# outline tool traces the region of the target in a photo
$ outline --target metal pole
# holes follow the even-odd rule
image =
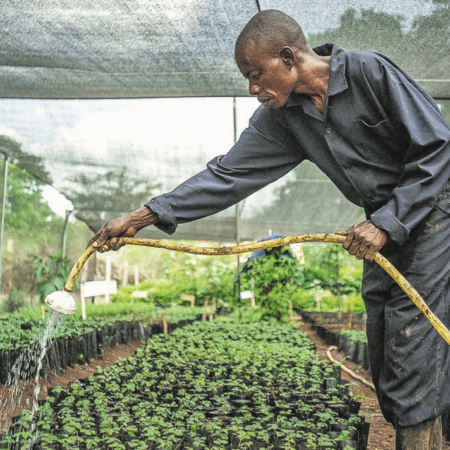
[[[66,250],[66,242],[67,228],[69,217],[73,210],[66,210],[65,215],[65,220],[63,228],[62,245],[62,256],[63,260],[65,258]]]
[[[238,246],[241,240],[240,235],[240,203],[237,203],[235,209],[235,218],[236,238],[236,242]],[[236,101],[236,97],[233,97],[233,117],[234,139],[234,145],[237,141],[237,120]],[[239,255],[237,255],[237,270],[238,292],[238,299],[240,299],[241,286],[240,263],[239,259]]]
[[[2,266],[3,248],[4,228],[6,210],[7,188],[7,184],[8,168],[10,159],[8,155],[5,154],[4,169],[3,197],[2,206],[2,217],[1,221],[0,240],[0,294],[1,290]]]

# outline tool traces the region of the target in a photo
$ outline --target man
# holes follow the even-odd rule
[[[449,347],[414,305],[389,276],[371,260],[379,249],[418,290],[435,314],[448,326],[450,218],[450,129],[432,98],[407,74],[385,56],[370,52],[345,52],[336,45],[328,44],[311,50],[299,26],[292,18],[278,11],[268,10],[257,14],[244,28],[236,42],[235,57],[239,69],[248,81],[250,94],[257,96],[262,105],[255,113],[239,141],[227,155],[218,157],[208,164],[207,169],[181,185],[172,192],[153,199],[141,209],[106,223],[89,243],[103,251],[121,248],[120,236],[132,236],[143,227],[153,224],[170,234],[181,224],[213,214],[230,206],[284,175],[304,160],[311,160],[330,178],[349,200],[365,209],[367,220],[339,233],[347,236],[344,246],[351,254],[364,261],[363,295],[368,315],[367,328],[372,375],[384,416],[396,429],[397,449],[441,449],[440,416],[450,408]]]

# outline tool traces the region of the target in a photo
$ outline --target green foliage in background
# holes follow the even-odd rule
[[[35,270],[34,275],[36,279],[36,290],[39,295],[41,302],[43,302],[47,295],[48,295],[55,291],[63,290],[66,281],[72,267],[72,265],[68,259],[62,256],[62,251],[57,251],[44,258],[37,255],[34,256],[34,264]],[[75,285],[78,286],[78,281]]]
[[[9,293],[14,290],[22,292],[22,297],[35,291],[36,283],[34,263],[34,255],[37,254],[45,260],[47,254],[51,254],[61,249],[64,219],[53,212],[43,196],[43,188],[46,184],[34,177],[26,170],[10,162],[8,169],[7,199],[5,211],[4,251],[2,265],[2,292],[5,302]],[[81,254],[91,234],[86,225],[80,222],[68,223],[67,253],[73,260]],[[21,159],[20,145],[12,143],[13,161],[18,160],[21,165],[27,165]],[[40,172],[42,180],[48,180],[43,168]],[[33,170],[39,168],[38,161],[32,162]],[[5,144],[5,138],[0,135],[0,143]],[[9,250],[8,240],[12,241],[12,251]]]
[[[304,289],[313,289],[318,288],[324,290],[330,290],[334,295],[341,294],[351,294],[360,292],[362,279],[362,262],[353,257],[349,256],[348,252],[340,245],[334,244],[316,244],[303,246],[304,258],[304,264],[301,271],[302,277],[301,284]]]
[[[6,300],[2,306],[2,312],[13,313],[26,306],[26,294],[22,291],[13,288],[11,292],[8,295]]]
[[[350,341],[355,342],[359,341],[365,343],[367,343],[367,336],[365,331],[349,330],[341,330],[340,333],[341,335],[345,335],[349,336],[350,340]]]
[[[5,252],[3,262],[2,291],[5,295],[3,309],[12,310],[25,307],[30,292],[37,292],[41,301],[52,291],[62,289],[71,266],[67,259],[63,261],[60,252],[64,220],[52,211],[43,196],[43,181],[50,181],[43,167],[39,180],[30,175],[21,159],[20,144],[9,142],[14,154],[13,161],[22,167],[10,163],[9,167],[7,200],[5,220],[5,240],[12,239],[14,248],[12,252]],[[350,308],[357,312],[365,310],[359,295],[362,275],[362,265],[343,250],[339,245],[303,245],[304,258],[277,263],[269,258],[264,264],[259,260],[254,266],[255,278],[251,286],[251,280],[243,278],[241,290],[254,290],[257,303],[261,308],[259,313],[267,319],[286,320],[288,300],[292,300],[294,308],[313,310],[317,308],[316,295],[330,290],[329,296],[321,295],[320,310],[337,310],[339,298],[342,311]],[[141,283],[137,289],[148,293],[143,303],[167,306],[180,303],[181,294],[195,295],[197,306],[202,306],[205,298],[216,299],[218,307],[227,308],[245,306],[245,302],[238,301],[236,256],[211,257],[152,249],[152,257],[148,259],[148,252],[133,248],[122,251],[129,263],[149,268],[141,273],[148,279]],[[80,255],[92,234],[82,222],[68,223],[67,253],[72,261]],[[137,288],[133,285],[119,287],[119,293],[115,298],[137,303],[131,296]],[[39,161],[35,161],[32,167],[39,166]]]
[[[339,245],[303,245],[303,254],[294,259],[284,256],[277,260],[274,256],[257,259],[253,263],[252,273],[241,275],[241,290],[251,290],[255,292],[256,304],[261,308],[251,314],[269,320],[286,320],[288,312],[288,300],[292,301],[294,309],[307,310],[338,311],[338,293],[340,299],[342,312],[351,309],[356,313],[364,312],[365,308],[360,293],[362,278],[362,262],[352,257]],[[218,307],[235,308],[249,306],[250,300],[238,300],[236,258],[232,256],[213,257],[194,255],[176,252],[161,251],[155,264],[159,265],[159,272],[155,278],[140,283],[138,287],[134,285],[120,286],[118,294],[113,299],[127,302],[138,301],[131,296],[135,290],[144,291],[148,294],[143,302],[166,306],[181,303],[180,298],[181,294],[196,295],[196,305],[202,306],[205,298],[216,298]],[[320,299],[320,308],[316,308],[318,295]]]
[[[284,322],[288,322],[288,303],[298,288],[301,275],[299,262],[293,257],[289,247],[284,247],[280,250],[274,249],[266,249],[267,255],[261,258],[257,258],[250,262],[249,270],[243,274],[242,279],[244,289],[253,291],[256,298],[261,309],[262,314],[261,319],[271,322],[275,321]]]
[[[317,295],[324,292],[319,289],[306,289],[298,288],[293,294],[291,299],[293,304],[293,308],[298,310],[311,311],[336,312],[339,310],[338,305],[338,298],[332,293],[328,295],[319,297],[320,308],[317,307]],[[345,294],[341,295],[341,311],[344,312],[351,310],[356,314],[365,313],[365,305],[360,293],[353,293],[351,294]]]
[[[194,295],[198,306],[203,305],[205,299],[217,299],[217,306],[228,306],[231,302],[234,295],[236,276],[236,259],[228,256],[212,257],[175,252],[166,250],[159,262],[162,266],[158,278],[141,282],[138,287],[134,285],[121,286],[117,295],[111,298],[123,301],[133,301],[132,293],[137,290],[147,292],[147,297],[142,301],[147,302],[153,302],[157,305],[167,306],[180,303],[180,294]]]
[[[302,277],[301,288],[296,291],[292,297],[293,305],[295,309],[312,311],[319,310],[326,312],[337,312],[339,309],[344,312],[351,310],[357,313],[365,312],[365,307],[360,293],[363,273],[363,262],[349,255],[340,245],[334,244],[303,245],[304,261],[301,272]]]
[[[18,167],[13,164],[9,164],[8,175],[8,187],[5,220],[5,231],[12,237],[22,237],[26,234],[35,236],[36,237],[43,234],[47,235],[50,230],[54,232],[63,226],[64,220],[56,215],[49,206],[43,197],[41,186],[42,184],[26,171]]]

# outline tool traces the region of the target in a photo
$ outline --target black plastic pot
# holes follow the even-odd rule
[[[360,408],[362,403],[355,400],[350,400],[349,405],[348,403],[350,415],[351,414],[352,414],[356,415],[359,414]]]
[[[354,362],[359,365],[363,366],[364,362],[364,357],[366,349],[366,345],[364,342],[358,341],[356,343],[356,348],[354,358]]]
[[[71,366],[71,368],[75,367],[76,361],[76,355],[77,347],[75,338],[72,337],[67,340],[68,352],[67,350],[68,364],[70,368]]]

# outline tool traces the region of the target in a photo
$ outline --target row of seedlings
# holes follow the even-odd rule
[[[73,383],[66,389],[54,388],[40,410],[33,439],[22,434],[29,426],[30,416],[22,416],[10,430],[6,439],[13,450],[33,441],[33,449],[156,449],[160,450],[297,449],[366,449],[369,427],[358,413],[360,404],[352,400],[346,383],[340,379],[340,368],[318,359],[313,344],[306,335],[290,326],[273,326],[266,324],[246,324],[221,321],[213,323],[197,323],[177,330],[170,336],[156,335],[129,360],[124,360],[86,380]]]
[[[83,321],[73,316],[68,317],[58,314],[50,332],[48,324],[39,319],[31,318],[22,318],[17,315],[0,316],[0,385],[14,385],[20,380],[29,380],[35,377],[39,366],[43,365],[39,376],[46,378],[53,372],[60,374],[64,373],[67,367],[88,363],[92,359],[102,359],[104,351],[120,344],[128,344],[132,342],[146,342],[152,334],[163,333],[163,327],[161,323],[144,323],[133,320],[119,320],[115,317],[111,318],[103,318],[93,317]],[[168,333],[172,332],[178,327],[191,322],[199,317],[195,314],[190,313],[185,316],[190,319],[181,319],[176,323],[168,323]],[[45,333],[50,334],[49,340],[44,338]]]
[[[330,312],[314,311],[310,311],[296,310],[296,313],[302,316],[302,320],[307,323],[314,325],[322,325],[326,324],[335,325],[349,325],[349,319],[352,325],[365,325],[366,321],[366,313],[356,314],[353,313],[349,315],[349,313]]]
[[[347,359],[359,365],[366,370],[370,370],[370,366],[369,355],[366,332],[365,331],[351,330],[339,330],[338,332],[331,330],[325,326],[321,325],[314,325],[312,327],[323,340],[330,346],[337,346],[339,351],[346,355]]]

